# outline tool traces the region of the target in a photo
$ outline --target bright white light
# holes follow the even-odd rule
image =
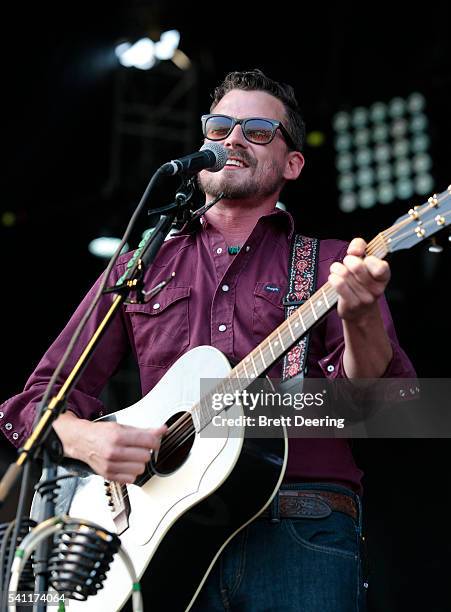
[[[128,43],[124,43],[116,47],[116,54],[121,64],[126,67],[133,67],[144,70],[150,69],[155,63],[155,43],[148,38],[142,38],[132,45]]]
[[[121,63],[121,56],[129,49],[133,46],[129,42],[125,42],[120,44],[115,47],[115,53]]]
[[[412,118],[410,126],[413,133],[414,132],[420,132],[426,129],[427,125],[427,119],[425,115],[423,114],[417,114],[412,117]]]
[[[412,181],[408,179],[402,178],[396,184],[396,192],[399,199],[407,199],[411,198],[414,192]]]
[[[415,181],[415,189],[417,193],[421,195],[425,195],[431,192],[434,184],[431,175],[427,173],[423,173],[425,174],[418,175]]]
[[[339,208],[344,212],[352,212],[357,206],[355,193],[348,193],[341,196],[339,203]]]
[[[388,128],[386,124],[379,124],[374,128],[373,133],[373,138],[375,142],[382,142],[388,139],[389,133],[389,132]]]
[[[366,146],[368,143],[370,139],[370,134],[369,130],[365,129],[359,129],[355,132],[354,141],[357,147]]]
[[[404,158],[401,158],[395,162],[395,175],[398,177],[404,177],[409,175],[411,171],[411,164],[409,160]]]
[[[402,98],[396,97],[391,100],[389,104],[389,112],[390,116],[394,118],[401,117],[404,113],[406,109],[406,104],[404,100]]]
[[[429,145],[429,138],[427,134],[423,134],[419,133],[421,134],[416,135],[412,140],[411,148],[414,153],[423,152],[427,150]]]
[[[88,246],[88,250],[92,255],[103,258],[111,258],[115,252],[119,245],[121,241],[119,238],[107,237],[100,237],[91,241]],[[129,248],[126,243],[121,252],[126,252]]]
[[[399,139],[397,138],[402,138],[406,134],[408,126],[407,121],[403,118],[398,118],[393,121],[391,128],[391,133],[394,138]]]
[[[442,246],[435,243],[431,243],[428,248],[429,252],[434,253],[440,253],[443,251],[443,247]]]
[[[338,186],[339,190],[345,192],[349,192],[353,190],[354,186],[354,175],[351,173],[345,173],[347,174],[342,174],[338,179]]]
[[[386,144],[378,144],[375,148],[374,156],[376,161],[381,162],[387,162],[390,158],[390,147]]]
[[[382,204],[387,204],[393,201],[395,196],[394,189],[392,184],[387,182],[388,183],[380,183],[378,190],[378,201]]]
[[[336,157],[336,166],[340,172],[344,172],[348,171],[352,168],[353,162],[353,158],[351,154],[346,152],[342,153]]]
[[[370,187],[366,187],[360,191],[359,196],[359,203],[362,208],[370,208],[375,205],[376,201],[376,194],[374,190]]]
[[[368,112],[366,108],[362,107],[358,107],[354,110],[353,114],[352,119],[353,126],[357,128],[362,127],[367,123],[368,119]]]
[[[375,102],[370,108],[370,116],[374,123],[375,122],[383,121],[386,117],[387,110],[386,105],[381,102]]]
[[[381,182],[389,181],[392,177],[392,166],[387,164],[382,164],[376,168],[376,171],[377,179]]]
[[[393,148],[393,153],[395,157],[405,157],[408,155],[409,149],[409,143],[408,141],[403,139],[404,140],[399,140],[394,143]]]
[[[180,39],[180,33],[176,30],[171,30],[162,33],[160,37],[160,41],[155,44],[155,54],[158,59],[163,60],[167,60],[172,59],[174,53],[178,47]]]
[[[362,187],[370,185],[373,181],[374,176],[374,172],[371,168],[367,167],[363,167],[357,171],[357,178],[356,180],[358,185]]]
[[[276,208],[286,211],[287,209],[286,205],[282,202],[281,201],[277,201],[276,206]]]
[[[149,38],[143,38],[139,40],[132,45],[128,42],[120,43],[115,49],[115,53],[122,66],[129,67],[133,67],[144,70],[148,70],[153,67],[157,60],[167,60],[172,59],[177,49],[180,38],[180,33],[176,30],[169,30],[161,34],[160,40],[156,43]]]
[[[419,173],[424,172],[430,169],[432,165],[432,161],[430,156],[426,153],[419,153],[414,156],[412,162],[413,167],[415,171]]]
[[[362,166],[369,165],[372,160],[372,156],[371,151],[372,150],[364,148],[366,149],[361,149],[357,151],[356,156],[356,163],[358,166]]]
[[[408,97],[407,102],[407,106],[410,112],[418,112],[424,109],[425,105],[425,99],[423,95],[417,92],[414,92]]]
[[[343,132],[345,133],[340,133],[337,137],[335,141],[335,144],[337,151],[343,151],[349,149],[351,146],[351,138],[349,133],[347,132]]]
[[[350,118],[349,114],[343,111],[342,112],[338,112],[333,118],[333,127],[338,131],[344,131],[349,127],[350,123]]]

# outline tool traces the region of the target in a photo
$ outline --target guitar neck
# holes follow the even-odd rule
[[[334,288],[327,282],[318,290],[302,305],[297,309],[278,327],[234,368],[230,374],[229,378],[235,378],[243,380],[248,384],[272,367],[285,353],[314,327],[316,323],[326,315],[336,304],[338,300],[338,296]],[[385,257],[388,251],[385,244],[385,238],[380,233],[367,247],[367,255],[374,255],[380,258]]]
[[[226,378],[221,381],[214,389],[204,396],[196,407],[197,426],[203,429],[219,411],[212,409],[211,397],[215,394],[223,395],[243,391],[257,378],[269,370],[277,361],[309,332],[336,304],[338,300],[338,295],[331,284],[327,282],[297,309],[263,341],[240,362],[235,367]],[[388,251],[386,244],[386,238],[383,234],[379,234],[369,243],[366,251],[367,255],[374,255],[380,258],[385,257]]]

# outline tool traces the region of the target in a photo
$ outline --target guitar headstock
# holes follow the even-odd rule
[[[451,223],[451,184],[447,189],[439,194],[435,194],[428,199],[427,202],[420,206],[415,206],[397,220],[394,225],[380,233],[383,237],[387,251],[392,252],[402,249],[409,248],[436,233]]]

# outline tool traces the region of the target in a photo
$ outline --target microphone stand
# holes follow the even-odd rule
[[[63,455],[62,443],[51,426],[56,418],[64,412],[66,400],[79,379],[94,352],[99,341],[131,291],[136,291],[137,302],[142,303],[150,299],[170,281],[174,274],[168,279],[149,292],[143,292],[143,278],[145,269],[153,262],[171,228],[176,217],[181,214],[185,214],[194,191],[193,179],[184,180],[173,203],[156,210],[151,210],[149,214],[162,213],[154,231],[146,233],[128,264],[126,270],[113,287],[106,288],[102,293],[117,293],[107,313],[94,332],[81,355],[58,392],[50,401],[43,401],[40,406],[40,416],[30,435],[19,452],[19,456],[15,463],[11,464],[0,483],[0,506],[6,498],[24,466],[27,474],[30,461],[42,454],[44,465],[43,471],[45,477],[56,484],[57,464],[61,462]],[[44,593],[48,591],[48,542],[37,550],[38,562],[38,574],[36,580],[37,593]],[[56,496],[53,488],[45,487],[43,495],[44,499],[40,520],[43,521],[55,515]],[[153,185],[160,175],[160,169],[152,178],[137,209],[139,209],[147,198]],[[9,588],[10,563],[7,564],[5,591]],[[45,605],[38,604],[37,608],[38,612],[45,611]],[[13,534],[11,553],[15,547],[15,539]],[[19,526],[17,523],[14,531],[18,531]]]

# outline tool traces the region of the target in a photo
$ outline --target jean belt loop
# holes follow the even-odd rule
[[[279,492],[277,492],[275,496],[271,502],[269,509],[270,515],[269,519],[271,523],[279,523],[280,521],[279,497]]]

